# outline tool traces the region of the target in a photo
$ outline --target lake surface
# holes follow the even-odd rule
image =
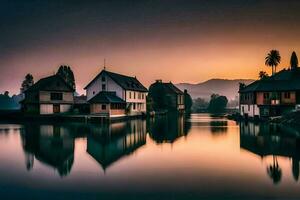
[[[0,199],[125,199],[190,199],[213,198],[265,198],[269,197],[300,198],[299,164],[300,156],[300,145],[299,132],[291,128],[265,124],[243,123],[239,124],[226,118],[207,114],[195,114],[188,117],[169,116],[156,118],[152,120],[134,120],[127,122],[120,122],[109,125],[61,124],[39,124],[35,123],[21,124],[0,124]]]

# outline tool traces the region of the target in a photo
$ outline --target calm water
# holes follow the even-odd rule
[[[205,114],[198,114],[186,119],[174,116],[163,117],[148,121],[138,120],[127,122],[115,123],[107,126],[76,124],[0,124],[0,199],[10,198],[77,199],[100,199],[164,199],[189,199],[231,197],[242,198],[263,197],[283,197],[300,198],[299,164],[300,156],[300,140],[296,135],[300,133],[290,128],[261,124],[239,124],[221,117],[216,117]]]

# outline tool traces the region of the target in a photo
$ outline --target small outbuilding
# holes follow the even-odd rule
[[[126,112],[126,102],[122,99],[116,95],[116,92],[105,91],[101,91],[96,95],[88,101],[90,105],[90,113],[93,114],[101,114],[108,117],[120,117],[125,116]]]

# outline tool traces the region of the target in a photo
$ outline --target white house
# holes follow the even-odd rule
[[[86,90],[87,100],[88,101],[98,94],[98,93],[102,91],[113,92],[118,97],[122,99],[126,102],[126,115],[140,115],[146,113],[146,98],[148,91],[136,78],[137,77],[132,77],[110,72],[104,69],[84,88]]]

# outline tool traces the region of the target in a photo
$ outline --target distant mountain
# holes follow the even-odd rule
[[[182,90],[187,89],[189,94],[191,95],[193,99],[200,97],[206,99],[210,99],[211,94],[215,93],[217,94],[226,96],[229,100],[232,100],[238,95],[239,85],[240,82],[245,83],[246,85],[256,80],[248,79],[236,79],[232,80],[224,79],[211,79],[204,82],[196,84],[184,83],[180,83],[175,85]]]

